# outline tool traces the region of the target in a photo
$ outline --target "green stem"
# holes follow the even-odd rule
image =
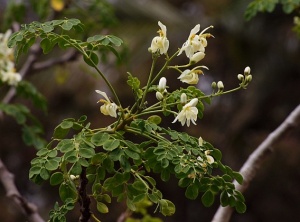
[[[140,107],[142,107],[145,101],[147,93],[148,93],[148,90],[151,84],[150,84],[154,69],[157,59],[157,57],[155,57],[152,62],[151,68],[147,83],[146,88],[143,94],[142,101],[141,99]]]
[[[127,132],[140,135],[141,136],[151,140],[155,142],[156,143],[157,143],[162,140],[164,140],[164,141],[169,143],[171,142],[162,136],[158,134],[158,135],[148,133],[144,131],[142,132],[139,130],[134,129],[136,128],[130,127],[126,127],[125,130]]]
[[[151,85],[153,85],[156,80],[157,82],[157,80],[161,75],[163,71],[167,68],[168,68],[168,65],[171,60],[179,53],[179,48],[177,52],[176,52],[168,59],[167,60],[164,65],[158,73],[153,79],[150,84]]]
[[[91,214],[91,216],[93,219],[94,220],[97,222],[102,222],[97,218],[96,217],[94,214]]]
[[[212,94],[200,97],[197,99],[202,99],[215,97],[226,94],[236,91],[240,90],[242,87],[243,86],[239,86],[239,87],[226,91],[219,93]]]

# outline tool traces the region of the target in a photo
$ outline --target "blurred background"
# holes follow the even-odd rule
[[[252,1],[226,0],[110,0],[106,2],[101,0],[79,1],[64,1],[64,9],[60,10],[46,0],[41,1],[29,0],[18,1],[0,0],[0,31],[4,32],[9,28],[16,28],[16,22],[27,23],[37,20],[44,21],[50,18],[78,18],[87,26],[83,38],[96,34],[113,34],[124,40],[125,45],[120,51],[125,61],[118,64],[113,54],[104,59],[99,67],[111,81],[124,104],[130,105],[133,100],[131,89],[126,85],[127,71],[140,78],[143,83],[151,65],[151,54],[147,51],[152,39],[159,28],[156,22],[160,21],[167,26],[167,35],[170,41],[170,52],[175,52],[186,40],[191,29],[197,24],[201,23],[201,30],[210,25],[215,27],[208,31],[216,37],[208,39],[205,59],[200,62],[209,68],[200,79],[198,87],[206,93],[210,92],[211,82],[222,80],[227,90],[238,86],[237,74],[242,73],[246,66],[250,66],[253,79],[247,90],[243,90],[214,99],[211,105],[205,107],[204,118],[198,121],[196,126],[182,129],[197,137],[201,136],[223,152],[223,162],[238,171],[251,153],[288,115],[300,102],[300,40],[292,30],[294,14],[284,14],[279,6],[273,13],[259,14],[250,21],[245,21],[244,16],[247,5]],[[266,221],[300,221],[300,127],[297,128],[274,146],[274,151],[261,169],[245,194],[247,210],[244,214],[233,213],[231,222]],[[85,114],[92,123],[92,127],[103,126],[112,120],[99,113],[98,96],[93,90],[108,91],[100,78],[82,62],[82,57],[73,61],[53,66],[45,70],[32,70],[25,76],[26,80],[32,82],[48,100],[48,111],[45,113],[35,108],[27,101],[15,98],[11,103],[22,103],[28,105],[44,126],[44,138],[50,140],[54,129],[63,119],[71,117],[76,119]],[[20,127],[11,117],[5,116],[0,119],[0,157],[11,172],[15,174],[16,183],[22,194],[29,200],[37,204],[43,217],[48,219],[48,213],[58,198],[57,187],[51,187],[45,183],[40,186],[28,181],[28,174],[31,159],[35,157],[35,148],[26,146],[22,140]],[[154,215],[165,221],[181,222],[210,221],[220,204],[217,200],[212,208],[205,208],[199,199],[192,201],[185,198],[185,189],[179,188],[174,177],[169,182],[157,185],[164,195],[176,204],[176,214],[171,217],[163,217],[158,214]],[[6,222],[27,221],[5,195],[4,189],[0,185],[0,221]],[[102,221],[116,221],[118,217],[126,208],[113,203],[109,206],[111,213],[102,217]],[[165,75],[171,88],[179,87],[181,83],[176,80],[177,76],[171,70]],[[39,62],[54,58],[66,52],[58,50],[39,57]],[[175,59],[178,64],[187,62],[185,55]],[[24,54],[17,65],[18,70],[27,58]],[[0,89],[0,100],[4,97],[7,89]],[[76,221],[79,215],[71,216],[68,221]],[[170,120],[166,119],[163,124],[169,124]],[[179,130],[181,124],[176,124]]]

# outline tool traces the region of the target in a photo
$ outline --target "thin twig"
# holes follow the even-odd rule
[[[263,163],[266,159],[271,154],[273,150],[273,146],[281,139],[291,130],[295,128],[299,125],[300,119],[300,105],[298,105],[290,114],[281,125],[266,138],[256,149],[249,157],[240,170],[240,172],[243,176],[244,180],[243,184],[241,185],[234,181],[235,186],[238,191],[243,192],[249,187],[250,183],[254,178],[257,172],[262,166]],[[230,219],[234,208],[228,207],[222,207],[220,206],[213,218],[212,222],[228,222]]]
[[[16,186],[14,182],[14,175],[10,172],[9,172],[4,164],[0,158],[0,180],[3,185],[6,192],[6,196],[9,198],[13,200],[13,201],[19,208],[28,219],[28,221],[33,222],[45,222],[41,217],[38,212],[37,210],[37,206],[32,203],[28,202],[24,197],[22,197]]]

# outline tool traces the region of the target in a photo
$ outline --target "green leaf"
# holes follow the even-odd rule
[[[147,185],[143,182],[139,180],[137,181],[136,181],[131,185],[137,190],[146,192],[147,190]]]
[[[169,166],[169,162],[168,159],[164,158],[161,160],[161,165],[163,168],[167,168]]]
[[[49,38],[44,38],[40,43],[41,48],[43,49],[43,53],[46,54],[47,54],[51,51],[52,47],[51,40],[47,39]]]
[[[213,157],[217,160],[221,161],[222,157],[222,155],[221,151],[217,149],[213,149],[213,151],[211,153]]]
[[[136,203],[140,202],[145,200],[146,196],[146,195],[147,194],[144,193],[140,194],[134,197],[133,202]]]
[[[95,150],[91,148],[80,148],[78,153],[79,153],[80,156],[84,158],[90,158],[94,156],[95,154]]]
[[[85,159],[83,158],[79,158],[78,161],[79,164],[84,167],[88,167],[89,166],[89,162]]]
[[[108,213],[109,211],[109,210],[106,204],[105,204],[101,202],[97,202],[97,210],[101,213]]]
[[[62,129],[69,129],[73,127],[73,123],[75,122],[71,121],[63,121],[60,125]]]
[[[80,163],[79,162],[75,162],[70,171],[70,174],[75,175],[80,175],[81,171],[82,173],[82,168]]]
[[[161,177],[162,181],[166,181],[165,182],[169,180],[170,178],[170,174],[169,170],[165,169],[163,169],[161,173]]]
[[[69,129],[63,129],[59,124],[54,130],[53,138],[54,137],[56,139],[62,139],[66,137],[69,131]]]
[[[135,160],[139,160],[140,158],[139,154],[127,148],[125,148],[124,151],[127,156]]]
[[[70,139],[66,139],[61,141],[60,141],[57,146],[58,149],[63,153],[69,152],[70,151],[75,150],[75,148],[74,141]]]
[[[105,178],[106,172],[104,168],[102,167],[98,167],[97,172],[98,177],[100,180],[104,180]]]
[[[50,171],[56,170],[58,168],[59,164],[60,163],[52,159],[51,159],[49,160],[45,163],[45,168]]]
[[[49,150],[46,148],[44,148],[40,150],[35,154],[38,156],[43,156],[48,153]]]
[[[63,174],[60,172],[56,172],[52,174],[50,178],[50,185],[55,186],[53,185],[57,185],[63,182],[64,178],[63,180]]]
[[[186,190],[185,195],[188,199],[190,199],[194,200],[198,197],[199,189],[198,191],[198,186],[194,183],[193,183],[189,185]]]
[[[233,176],[236,181],[240,184],[244,183],[243,182],[243,176],[241,174],[237,172],[233,172]]]
[[[77,153],[75,150],[71,150],[73,151],[69,151],[65,153],[64,158],[65,160],[71,163],[73,163],[77,161],[78,160]]]
[[[87,40],[88,43],[100,41],[106,37],[103,35],[94,35],[96,36],[89,37]]]
[[[34,166],[30,168],[29,174],[29,178],[32,179],[33,176],[36,175],[40,174],[41,170],[41,166]]]
[[[237,200],[235,208],[238,213],[245,213],[247,207],[246,207],[245,203],[238,201]]]
[[[203,195],[201,198],[201,200],[203,204],[205,207],[209,207],[213,204],[214,200],[214,196],[215,197],[213,193],[209,190],[207,190]]]
[[[127,198],[126,202],[127,206],[131,211],[135,211],[136,210],[136,206],[134,205],[133,201],[128,198]]]
[[[110,41],[110,42],[116,46],[120,46],[123,42],[122,39],[119,38],[115,36],[111,35],[107,36],[107,37]]]
[[[229,204],[229,197],[227,191],[226,192],[225,190],[221,192],[220,197],[220,202],[222,207],[228,206]]]
[[[131,166],[127,158],[123,155],[121,155],[119,160],[120,162],[121,167],[123,168],[125,172],[130,172],[131,168]]]
[[[175,212],[175,205],[170,201],[165,199],[161,199],[160,201],[159,199],[160,208],[160,212],[165,216],[170,216],[174,214]]]
[[[148,121],[157,125],[161,123],[161,117],[157,115],[153,115],[151,116],[147,119]]]
[[[103,200],[107,202],[107,203],[111,203],[111,197],[107,194],[103,194],[102,196]]]
[[[153,177],[148,176],[144,176],[144,177],[154,188],[156,186],[156,182],[155,179],[151,178]]]
[[[150,201],[152,201],[154,203],[158,203],[159,199],[156,195],[152,194],[147,194],[148,197]]]
[[[103,145],[103,149],[107,151],[111,151],[117,148],[118,146],[119,148],[120,142],[118,139],[110,139],[106,141],[105,141]]]
[[[71,20],[65,20],[63,24],[61,26],[64,30],[68,31],[72,29],[73,28],[73,24],[69,21]]]
[[[46,33],[48,33],[54,30],[54,27],[50,25],[42,25],[42,30]]]
[[[96,53],[92,52],[88,52],[88,54],[87,52],[88,56],[85,56],[83,57],[85,62],[89,65],[89,66],[94,67],[99,63],[99,59]]]
[[[42,179],[47,180],[49,179],[50,175],[48,170],[44,168],[41,168],[40,175]]]
[[[188,186],[188,184],[189,186],[192,181],[190,178],[181,178],[178,183],[178,186],[183,188]]]
[[[73,199],[74,201],[77,197],[77,193],[76,189],[74,185],[70,183],[63,182],[63,184],[62,182],[59,188],[59,194],[62,201],[64,202],[69,198]]]
[[[101,132],[94,134],[91,139],[91,142],[96,146],[102,146],[109,138],[110,137],[109,134]]]
[[[98,153],[92,157],[91,162],[93,165],[97,165],[103,162],[103,161],[106,157],[106,154],[102,153]]]

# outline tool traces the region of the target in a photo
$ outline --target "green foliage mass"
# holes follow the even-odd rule
[[[128,73],[128,84],[132,89],[137,102],[130,108],[123,108],[118,100],[113,88],[98,68],[99,58],[99,51],[104,48],[109,50],[118,56],[116,48],[123,43],[121,39],[112,35],[97,35],[90,37],[85,41],[74,39],[70,31],[82,31],[84,26],[78,19],[63,19],[43,23],[35,22],[27,25],[23,25],[21,30],[10,37],[9,46],[16,48],[16,57],[25,52],[38,40],[45,54],[50,52],[56,45],[63,49],[72,47],[78,50],[83,56],[85,62],[96,69],[116,97],[118,105],[118,120],[106,128],[92,129],[85,115],[78,119],[70,118],[64,120],[55,128],[52,140],[36,153],[37,157],[32,160],[29,178],[38,184],[49,179],[51,185],[58,186],[59,194],[62,203],[60,207],[57,202],[50,214],[50,221],[65,221],[67,212],[74,209],[74,204],[84,198],[80,190],[82,186],[90,186],[91,192],[88,196],[95,202],[99,213],[109,213],[109,205],[114,197],[119,202],[126,202],[128,209],[132,211],[137,211],[145,199],[156,205],[158,210],[165,216],[172,216],[175,212],[175,206],[171,201],[164,198],[162,192],[157,188],[155,179],[149,173],[154,173],[160,176],[161,180],[166,182],[172,177],[178,178],[178,186],[185,188],[185,196],[189,199],[196,199],[200,196],[203,206],[210,207],[214,202],[219,194],[221,205],[234,207],[238,212],[243,213],[246,209],[245,201],[243,195],[235,189],[232,181],[243,182],[242,176],[221,162],[222,156],[221,151],[205,140],[200,143],[198,139],[184,132],[180,132],[160,126],[162,119],[156,113],[161,113],[166,116],[174,113],[173,109],[182,110],[181,96],[184,92],[188,98],[197,98],[198,118],[202,118],[204,110],[203,101],[209,104],[212,97],[240,89],[245,88],[253,76],[247,76],[241,78],[240,86],[236,89],[223,92],[223,88],[206,96],[202,91],[193,86],[176,90],[172,92],[166,92],[162,100],[147,107],[146,98],[147,94],[158,89],[154,82],[166,68],[169,62],[176,54],[170,58],[156,76],[149,80],[147,87],[141,87],[139,79]],[[24,122],[28,111],[21,107],[16,108],[2,107],[4,111],[11,115],[15,115],[20,123]],[[29,94],[35,91],[24,84],[21,92]],[[155,53],[154,64],[159,55]],[[208,153],[214,161],[210,163]],[[36,95],[36,100],[42,99]],[[31,128],[31,132],[38,133]],[[103,103],[111,103],[107,100]]]
[[[259,12],[266,12],[270,13],[274,11],[274,10],[277,5],[281,5],[284,12],[284,13],[288,14],[292,12],[296,9],[299,8],[300,2],[300,0],[255,0],[250,3],[249,4],[246,10],[245,15],[246,20],[249,20],[253,18]]]

